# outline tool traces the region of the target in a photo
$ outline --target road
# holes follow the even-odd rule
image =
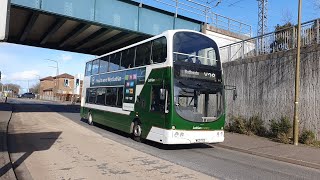
[[[9,147],[16,169],[17,175],[25,179],[41,179],[45,178],[50,179],[105,179],[109,177],[119,179],[135,178],[150,179],[252,179],[319,179],[320,171],[315,169],[300,166],[264,158],[205,144],[172,146],[164,148],[160,145],[152,142],[138,143],[130,139],[127,134],[99,125],[91,126],[79,118],[79,106],[66,105],[49,102],[29,100],[16,100],[10,100],[14,107],[14,113],[10,122],[9,131],[11,135]],[[103,162],[107,162],[112,165],[113,169]],[[107,157],[104,150],[109,150]],[[116,157],[121,153],[126,155]],[[41,147],[37,143],[42,143]]]

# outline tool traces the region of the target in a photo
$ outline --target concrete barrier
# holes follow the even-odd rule
[[[233,100],[232,92],[226,91],[226,97],[227,117],[234,116],[242,116],[246,118],[258,115],[263,119],[267,126],[270,120],[275,119],[279,119],[283,116],[287,116],[291,120],[293,120],[294,104],[295,69],[296,53],[296,49],[266,55],[262,55],[226,63],[223,64],[224,72],[224,81],[226,85],[236,85],[238,96],[236,100]],[[312,130],[320,140],[320,90],[320,45],[312,45],[302,48],[301,53],[301,72],[300,79],[301,79],[299,108],[300,130],[304,128]]]

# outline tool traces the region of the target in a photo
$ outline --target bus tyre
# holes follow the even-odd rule
[[[142,133],[141,124],[137,121],[135,121],[133,126],[133,130],[132,135],[134,140],[138,142],[141,142],[141,131]]]
[[[93,125],[93,120],[92,115],[89,111],[88,118],[88,120],[87,121],[89,125]]]

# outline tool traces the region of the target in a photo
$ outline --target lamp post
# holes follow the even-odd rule
[[[298,145],[299,131],[299,123],[298,114],[299,116],[298,107],[299,99],[300,81],[300,49],[301,43],[300,45],[301,33],[301,12],[302,0],[299,0],[298,9],[298,20],[297,39],[297,48],[296,63],[295,82],[295,93],[294,112],[293,132],[294,138],[294,145],[296,146]]]
[[[56,74],[57,77],[59,74],[59,62],[56,60],[49,59],[45,59],[45,60],[55,62],[56,63],[56,67],[55,68],[57,69]],[[52,67],[51,65],[50,67]]]
[[[56,74],[57,77],[59,74],[59,64],[57,60],[47,59],[44,60],[55,62],[56,63],[56,67],[52,66],[48,66],[51,67],[56,68],[57,69]],[[60,92],[59,85],[59,78],[57,81],[57,89],[56,96],[58,96],[59,90]]]

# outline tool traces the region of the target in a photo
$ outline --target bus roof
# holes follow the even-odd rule
[[[172,35],[178,32],[192,32],[196,33],[201,34],[210,38],[212,38],[211,37],[207,35],[197,31],[186,29],[178,29],[176,30],[170,30],[164,31],[164,32],[160,34],[144,40],[130,45],[108,53],[104,54],[93,59],[86,61],[88,62],[107,56],[111,54],[113,54],[123,50],[131,48],[144,43],[147,42],[151,41],[158,38],[165,36]]]

